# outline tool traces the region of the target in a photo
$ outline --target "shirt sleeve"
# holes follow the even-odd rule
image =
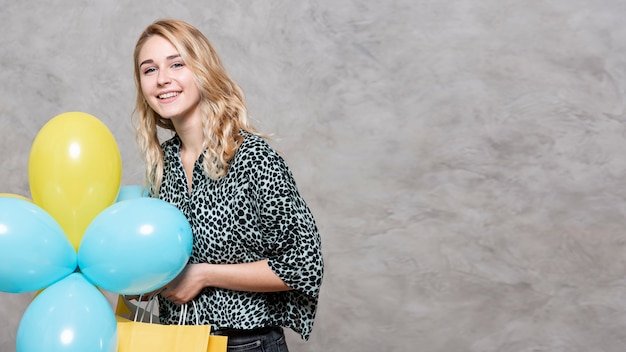
[[[261,158],[256,178],[258,201],[258,209],[261,222],[261,230],[264,234],[264,244],[269,265],[272,270],[291,288],[313,298],[318,297],[323,275],[323,261],[320,235],[312,213],[299,193],[293,176],[283,158],[271,150],[266,153],[267,158]]]

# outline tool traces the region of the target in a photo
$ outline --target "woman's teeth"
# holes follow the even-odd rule
[[[173,97],[178,95],[180,93],[176,92],[170,92],[158,96],[159,99],[165,99]]]

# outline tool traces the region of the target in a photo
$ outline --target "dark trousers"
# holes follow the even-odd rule
[[[228,336],[228,352],[288,352],[288,348],[286,342],[283,328],[279,327],[273,327],[271,328],[267,328],[251,330],[247,331],[243,330],[226,329],[222,330],[215,330],[212,334],[217,335]]]

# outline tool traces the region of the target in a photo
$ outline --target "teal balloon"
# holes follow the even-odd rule
[[[0,292],[19,293],[37,291],[69,275],[75,271],[77,266],[77,254],[61,227],[54,218],[41,208],[30,201],[9,197],[0,197]]]
[[[110,304],[100,291],[90,283],[79,273],[73,273],[49,287],[37,295],[25,311],[19,323],[16,339],[16,352],[22,352],[116,352],[118,339],[116,319]]]
[[[148,196],[147,190],[143,186],[133,185],[128,186],[124,186],[120,187],[117,198],[116,199],[116,203],[126,200],[131,199],[139,198]]]
[[[191,255],[193,240],[190,224],[184,215],[174,206],[160,199],[143,197],[130,199],[111,205],[94,218],[84,233],[78,252],[78,264],[83,274],[93,284],[110,292],[121,294],[139,294],[149,292],[160,288],[175,278],[184,268]]]

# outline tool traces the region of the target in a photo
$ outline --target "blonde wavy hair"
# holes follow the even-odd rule
[[[152,195],[158,196],[163,177],[164,163],[163,151],[158,136],[158,127],[175,132],[172,122],[159,116],[148,104],[141,87],[138,57],[143,46],[150,37],[157,35],[166,39],[176,48],[182,59],[194,74],[201,96],[200,105],[203,127],[204,170],[211,179],[218,179],[226,174],[230,163],[243,139],[240,130],[259,135],[249,122],[242,90],[228,75],[217,53],[209,41],[197,28],[183,21],[172,19],[161,19],[150,24],[139,37],[134,50],[134,73],[137,92],[136,103],[133,114],[136,124],[136,139],[146,163],[146,187]]]

